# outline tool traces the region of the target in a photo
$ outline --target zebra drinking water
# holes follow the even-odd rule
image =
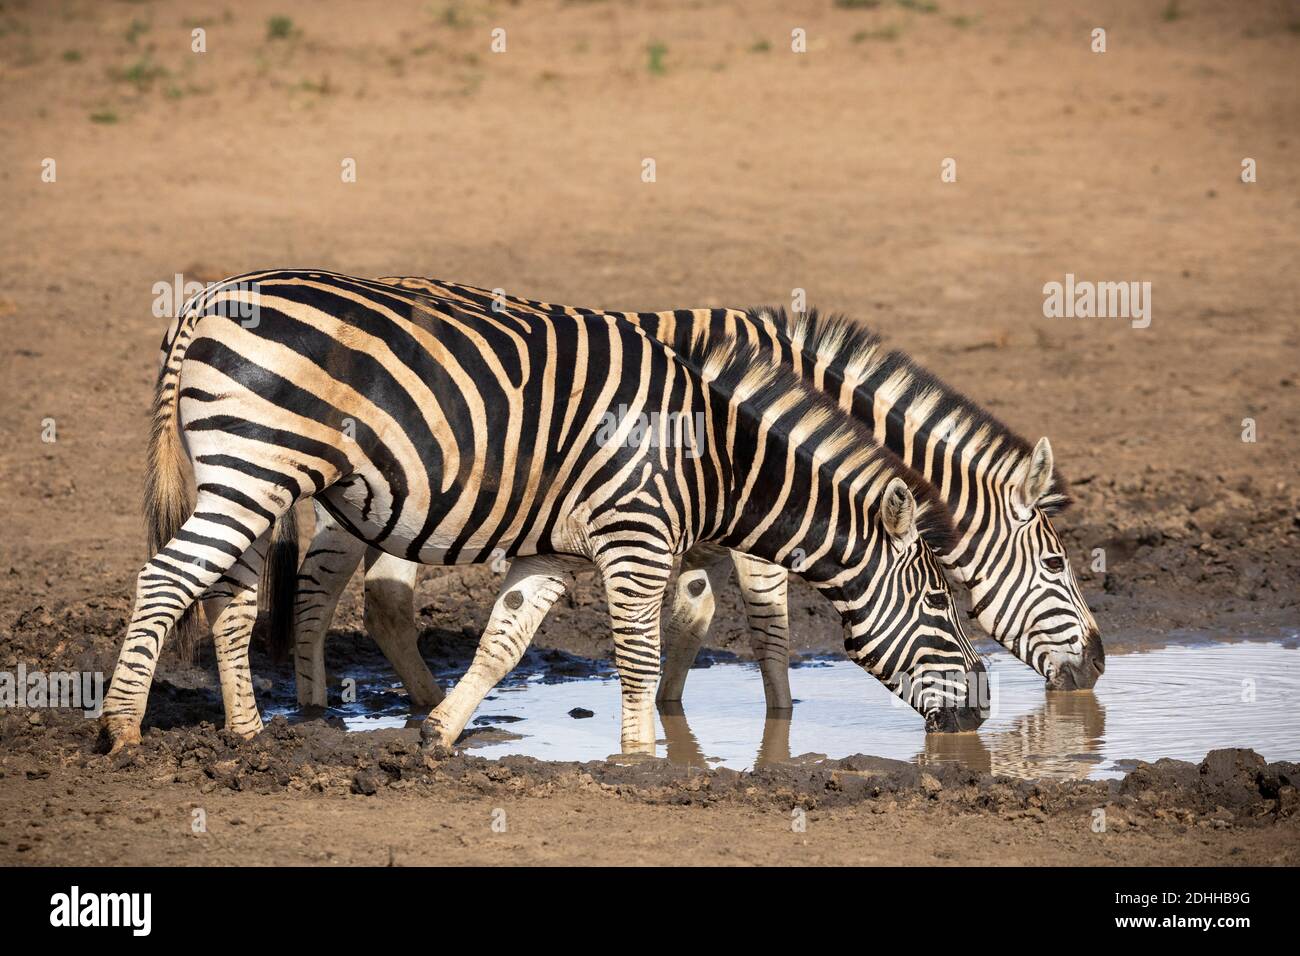
[[[1069,503],[1065,482],[1055,470],[1050,443],[1044,438],[1033,446],[900,351],[886,351],[876,336],[848,318],[811,313],[790,317],[782,309],[707,309],[644,313],[611,312],[551,304],[435,279],[400,277],[380,280],[482,310],[539,315],[607,315],[631,322],[681,351],[713,338],[730,338],[753,345],[763,358],[781,362],[855,416],[880,441],[932,482],[943,498],[960,533],[941,560],[972,595],[972,614],[990,635],[1045,677],[1049,689],[1090,689],[1104,668],[1104,653],[1098,631],[1050,518]],[[686,556],[664,642],[666,655],[658,696],[661,704],[677,701],[712,617],[715,594],[735,566],[770,711],[790,708],[786,570],[742,553],[699,549]],[[322,513],[317,538],[303,566],[298,613],[298,679],[300,704],[325,705],[323,641],[337,599],[365,551]],[[443,695],[417,651],[412,599],[416,565],[372,551],[366,561],[366,627],[394,666],[415,703],[433,706]]]
[[[698,346],[687,359],[630,323],[602,315],[497,314],[388,285],[319,271],[291,270],[251,274],[214,285],[188,304],[169,331],[155,399],[147,507],[157,547],[137,579],[136,603],[104,708],[104,724],[115,749],[138,740],[148,690],[165,638],[201,598],[213,626],[229,728],[248,736],[261,729],[246,659],[259,581],[276,525],[301,498],[314,497],[353,537],[390,555],[430,564],[477,563],[499,554],[542,562],[542,574],[511,569],[493,611],[506,625],[485,635],[470,674],[426,721],[426,740],[454,740],[465,699],[518,660],[536,602],[560,570],[581,558],[600,570],[609,605],[622,698],[624,750],[654,748],[653,695],[659,672],[659,610],[675,557],[705,542],[794,568],[833,603],[844,619],[848,654],[923,715],[929,730],[973,729],[987,714],[968,694],[984,672],[960,622],[934,551],[950,548],[953,529],[932,488],[798,378],[726,340]],[[614,409],[704,421],[706,434],[689,436],[690,447],[632,434],[631,418],[607,441],[596,441],[604,415]],[[241,320],[229,300],[255,296],[256,322]],[[189,458],[198,495],[191,509],[182,473]],[[279,578],[272,605],[293,589]]]

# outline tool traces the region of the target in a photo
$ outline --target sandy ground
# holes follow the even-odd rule
[[[262,7],[10,1],[0,8],[0,475],[0,667],[112,669],[144,543],[139,507],[147,406],[164,318],[154,314],[157,282],[206,280],[266,266],[317,266],[361,275],[430,274],[556,301],[624,309],[785,302],[798,287],[813,305],[857,314],[1027,435],[1048,434],[1079,503],[1058,521],[1110,649],[1140,649],[1185,630],[1243,634],[1295,629],[1300,591],[1300,503],[1295,474],[1299,197],[1293,157],[1300,113],[1300,8],[1290,3],[1139,2],[1030,4],[1002,0],[842,8],[828,0],[785,13],[778,4],[664,3],[278,3],[275,28]],[[193,862],[373,861],[388,850],[375,831],[377,803],[400,862],[807,861],[1294,862],[1295,831],[1278,798],[1259,793],[1249,820],[1173,822],[1145,813],[1138,828],[1091,834],[1088,807],[1048,812],[1042,827],[915,794],[883,814],[871,798],[822,810],[803,836],[789,833],[790,807],[759,781],[760,801],[677,806],[572,785],[544,795],[382,785],[377,793],[201,790],[201,781],[155,782],[174,767],[113,767],[75,719],[5,716],[0,785],[0,861]],[[485,568],[427,574],[416,602],[429,653],[478,633],[496,583]],[[1084,280],[1152,282],[1151,327],[1116,319],[1044,319],[1042,285],[1071,273]],[[183,671],[164,658],[149,747],[159,747],[215,711],[210,669]],[[600,596],[591,587],[551,615],[538,645],[606,657]],[[793,625],[800,650],[833,651],[840,637],[828,610],[799,589]],[[743,654],[740,619],[730,595],[711,642]],[[214,822],[205,838],[189,834],[187,806],[203,799]],[[336,625],[352,633],[360,624],[355,584]],[[497,804],[508,808],[509,833],[493,835],[483,822]],[[1107,53],[1088,49],[1095,26],[1107,28]],[[490,52],[492,28],[506,28],[507,52]],[[807,31],[807,53],[789,52],[793,28]],[[940,162],[957,159],[957,182],[940,182]],[[1256,160],[1258,182],[1240,182],[1244,157]],[[206,29],[207,53],[190,52],[194,28]],[[644,159],[655,159],[656,182],[642,182]]]

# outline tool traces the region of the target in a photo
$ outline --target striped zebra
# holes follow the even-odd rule
[[[812,312],[791,317],[782,310],[701,309],[651,313],[608,312],[549,304],[451,282],[415,277],[397,277],[379,280],[460,303],[466,307],[538,315],[605,315],[633,323],[680,350],[708,338],[729,338],[752,345],[763,358],[783,363],[833,400],[939,490],[960,533],[941,560],[971,594],[972,614],[992,637],[1045,677],[1049,689],[1090,689],[1104,669],[1104,652],[1096,626],[1050,518],[1069,505],[1069,497],[1046,438],[1032,446],[960,393],[914,363],[904,352],[884,350],[878,337],[846,318]],[[715,595],[734,565],[770,710],[790,708],[786,570],[747,555],[701,549],[686,556],[664,640],[666,657],[658,694],[661,705],[677,702],[713,614]],[[323,641],[336,602],[364,551],[325,515],[320,515],[318,540],[304,562],[298,612],[298,680],[300,704],[317,707],[326,704]],[[438,704],[442,694],[418,652],[412,600],[416,565],[370,551],[366,563],[366,625],[418,705]]]
[[[654,750],[654,690],[660,671],[659,613],[674,557],[704,545],[743,551],[800,572],[842,615],[849,655],[925,717],[927,730],[973,729],[988,712],[969,697],[984,670],[960,622],[933,549],[946,550],[954,531],[933,489],[797,377],[724,340],[698,346],[685,358],[631,324],[608,317],[496,313],[388,285],[320,271],[280,270],[244,275],[212,286],[190,302],[169,331],[155,398],[147,508],[159,547],[138,576],[135,606],[104,708],[104,726],[115,749],[138,740],[148,690],[165,638],[202,598],[213,616],[228,727],[248,736],[260,729],[246,658],[259,582],[276,526],[300,499],[312,497],[357,540],[408,561],[460,565],[517,556],[492,611],[503,627],[486,632],[468,675],[424,723],[425,740],[450,742],[463,730],[461,705],[483,681],[517,664],[537,606],[579,559],[596,565],[606,591],[621,687],[623,748]],[[186,502],[185,459],[193,466],[196,500]]]

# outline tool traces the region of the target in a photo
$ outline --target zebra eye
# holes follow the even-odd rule
[[[931,592],[926,595],[924,599],[928,606],[937,610],[948,610],[950,603],[948,596],[941,592]]]
[[[1047,570],[1053,573],[1061,573],[1065,568],[1065,563],[1063,558],[1058,556],[1051,556],[1043,559],[1043,563]]]

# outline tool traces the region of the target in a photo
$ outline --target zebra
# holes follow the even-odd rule
[[[730,338],[753,345],[763,357],[785,364],[851,414],[908,464],[937,486],[962,534],[941,560],[971,594],[971,614],[994,639],[1045,677],[1049,690],[1091,689],[1104,669],[1104,652],[1097,627],[1050,518],[1070,505],[1066,481],[1055,468],[1049,440],[1032,445],[900,351],[886,351],[877,336],[849,318],[812,311],[791,316],[782,309],[698,309],[651,313],[603,311],[551,304],[453,282],[419,277],[388,277],[379,281],[483,309],[503,309],[540,315],[613,315],[680,349],[705,338]],[[786,570],[750,556],[702,549],[686,555],[664,641],[665,657],[658,696],[661,705],[677,704],[713,613],[715,596],[734,564],[770,711],[790,709]],[[319,535],[300,572],[304,585],[299,595],[297,672],[300,704],[319,707],[326,703],[323,641],[334,606],[363,553],[326,514],[318,514]],[[436,705],[443,695],[417,650],[412,599],[417,566],[371,550],[366,557],[366,625],[418,705]]]
[[[385,284],[317,270],[275,270],[239,276],[210,287],[190,302],[166,334],[166,357],[155,391],[146,508],[159,546],[137,577],[135,604],[102,715],[113,750],[138,742],[145,703],[164,639],[203,600],[213,622],[229,729],[248,737],[261,729],[246,658],[261,575],[284,518],[299,500],[312,497],[358,540],[406,560],[435,564],[483,563],[499,553],[515,558],[492,612],[504,625],[486,633],[465,680],[426,718],[421,735],[430,743],[453,741],[469,718],[462,703],[518,663],[535,611],[579,558],[596,565],[605,587],[621,689],[623,750],[654,751],[654,690],[660,671],[659,612],[675,556],[702,545],[743,551],[794,569],[830,600],[844,620],[846,653],[923,716],[928,731],[972,730],[987,717],[987,701],[970,695],[983,684],[984,668],[961,623],[934,551],[947,549],[954,531],[933,488],[795,375],[726,340],[699,344],[685,357],[631,324],[606,316],[540,316],[476,309]],[[686,424],[679,435],[638,427],[653,412]],[[182,474],[188,457],[197,493],[191,506]],[[273,607],[293,588],[280,584],[268,598]]]

